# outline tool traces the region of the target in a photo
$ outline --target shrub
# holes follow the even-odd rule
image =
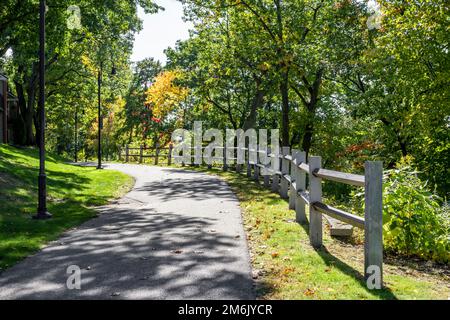
[[[450,259],[450,209],[448,204],[444,204],[441,198],[431,191],[426,182],[421,181],[418,176],[418,172],[411,165],[412,159],[407,157],[397,164],[396,168],[385,172],[383,183],[383,235],[384,247],[386,251],[406,256],[415,256],[425,259],[429,259],[439,262],[448,263]],[[363,194],[354,192],[357,202],[353,204],[355,210],[363,213]]]
[[[383,202],[384,242],[386,250],[409,256],[418,256],[425,259],[432,259],[441,262],[448,262],[450,255],[450,235],[449,210],[447,205],[441,206],[442,201],[437,195],[430,191],[426,183],[419,179],[416,172],[411,166],[411,159],[406,158],[397,165],[396,169],[386,171],[383,190]]]

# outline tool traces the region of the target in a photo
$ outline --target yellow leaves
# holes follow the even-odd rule
[[[265,230],[262,235],[262,239],[265,240],[266,240],[270,239],[272,235],[272,231],[268,230]]]
[[[289,276],[296,271],[296,269],[292,267],[286,267],[281,271],[281,275],[284,276]]]
[[[310,297],[311,296],[315,295],[315,290],[310,288],[308,288],[308,289],[304,291],[304,293],[305,295]]]
[[[151,107],[155,118],[162,119],[177,109],[181,103],[185,100],[188,94],[188,89],[180,86],[175,83],[182,75],[180,71],[177,70],[173,71],[165,71],[159,74],[150,88],[146,91],[146,103]]]
[[[97,73],[97,68],[94,62],[86,55],[82,55],[81,58],[82,63],[91,74],[96,75]]]
[[[262,63],[258,66],[261,71],[268,71],[270,69],[271,65],[267,62],[264,62]]]

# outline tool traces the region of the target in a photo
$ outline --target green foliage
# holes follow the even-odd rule
[[[431,192],[427,184],[421,181],[411,166],[411,159],[402,161],[397,168],[387,171],[384,186],[384,204],[383,208],[384,230],[384,241],[386,249],[404,255],[412,255],[427,259],[432,259],[441,262],[450,262],[450,223],[447,206],[442,207],[442,201],[435,194]]]
[[[104,0],[96,1],[81,0],[76,3],[65,0],[48,1],[48,10],[46,14],[46,108],[48,116],[48,140],[49,148],[62,154],[74,153],[74,117],[78,114],[80,139],[78,149],[85,149],[84,154],[94,154],[90,132],[98,125],[96,110],[97,102],[97,74],[102,73],[102,87],[101,91],[103,111],[102,117],[110,117],[111,111],[106,107],[119,104],[120,97],[124,96],[131,80],[130,58],[133,45],[134,35],[143,26],[137,14],[138,5],[142,7],[146,13],[154,13],[161,9],[150,0],[128,1],[123,0],[109,1]],[[38,46],[38,1],[24,0],[4,0],[0,6],[0,68],[9,75],[9,84],[18,100],[20,116],[15,119],[14,130],[16,134],[14,144],[25,145],[34,145],[36,141],[35,136],[40,125],[37,118],[38,64],[37,54]],[[81,29],[70,29],[67,23],[68,16],[67,7],[77,4],[81,11]],[[116,70],[116,76],[112,76],[112,69]],[[9,49],[10,55],[4,55]]]
[[[386,171],[383,183],[383,233],[384,249],[389,252],[406,256],[413,256],[445,263],[450,262],[450,213],[449,206],[435,193],[431,191],[429,185],[419,178],[420,173],[414,168],[412,157],[405,157],[392,169]],[[354,212],[364,212],[364,194],[353,190],[351,198]]]

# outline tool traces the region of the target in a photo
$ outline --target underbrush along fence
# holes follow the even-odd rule
[[[365,166],[365,175],[360,175],[340,172],[322,168],[321,157],[317,156],[310,156],[307,160],[305,152],[287,147],[280,148],[279,155],[271,153],[270,149],[264,150],[256,150],[236,147],[232,149],[235,156],[238,151],[244,152],[246,161],[246,175],[258,182],[262,179],[265,187],[269,188],[274,192],[278,192],[282,198],[289,199],[289,208],[296,211],[296,221],[303,224],[308,222],[306,209],[308,206],[309,220],[309,236],[311,245],[315,248],[321,248],[323,241],[322,218],[324,214],[345,223],[364,230],[364,274],[366,279],[374,273],[374,268],[378,269],[381,284],[382,282],[383,248],[382,237],[382,177],[383,173],[382,162],[376,161],[366,161]],[[365,197],[364,218],[333,207],[324,203],[322,197],[322,180],[327,180],[364,188]],[[169,166],[176,159],[181,159],[181,156],[174,155],[172,145],[168,148],[130,148],[126,146],[125,155],[121,154],[128,163],[133,158],[143,164],[145,158],[154,158],[154,164],[158,165],[160,157],[165,157]],[[238,157],[229,157],[230,150],[223,146],[223,156],[213,158],[226,172],[235,162]],[[269,166],[260,162],[262,155],[266,157],[279,157],[277,170],[273,171]],[[236,164],[234,168],[239,173],[243,171],[243,165]],[[250,152],[256,153],[256,161],[250,161]],[[270,175],[261,175],[262,169],[269,169]],[[152,155],[146,154],[147,149],[153,151]],[[194,165],[194,156],[192,156],[190,165]],[[139,150],[139,154],[129,152]],[[164,155],[160,151],[165,151]],[[208,167],[212,167],[211,163]]]

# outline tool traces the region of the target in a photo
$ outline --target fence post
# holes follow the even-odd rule
[[[322,247],[322,215],[320,212],[316,211],[313,204],[316,202],[322,202],[322,193],[321,178],[316,177],[314,174],[315,171],[321,168],[321,157],[313,156],[309,158],[309,167],[310,189],[310,194],[309,192],[310,200],[309,210],[310,216],[310,223],[309,228],[311,245],[316,248]]]
[[[213,153],[211,150],[211,157],[210,162],[212,163],[208,164],[207,165],[207,169],[210,170],[213,168],[214,158],[215,156],[216,158],[216,154],[215,153],[217,149],[216,148],[214,152],[214,156],[213,158]]]
[[[281,198],[286,199],[288,198],[288,192],[289,184],[288,180],[283,176],[288,175],[289,175],[289,160],[285,159],[285,157],[283,156],[289,155],[290,151],[290,147],[283,147],[282,150],[282,158],[281,162],[282,168],[281,167],[280,188],[280,194]]]
[[[201,145],[197,145],[193,147],[194,151],[194,166],[198,168],[202,163],[203,165],[203,149]]]
[[[240,173],[242,170],[242,165],[239,163],[240,161],[238,154],[239,156],[239,147],[238,145],[235,149],[236,151],[236,168],[235,166],[236,173]]]
[[[184,153],[182,157],[181,156],[182,159],[181,166],[184,167],[186,166],[186,164],[184,160]],[[179,154],[178,155],[179,157]]]
[[[140,156],[139,163],[143,163],[143,147],[144,146],[140,145]]]
[[[299,194],[300,192],[304,192],[306,189],[306,173],[302,170],[298,168],[299,165],[306,162],[306,153],[302,151],[297,153],[295,156],[296,161],[295,188],[296,201],[295,205],[296,215],[296,221],[303,224],[307,222],[307,219],[305,209],[305,202]]]
[[[270,187],[270,175],[268,174],[267,165],[266,166],[266,171],[264,177],[264,186],[268,188]],[[265,153],[266,151],[266,162],[269,158],[270,152],[270,148],[266,148]],[[270,163],[269,165],[270,166]]]
[[[289,209],[294,210],[295,210],[296,200],[296,186],[297,180],[296,182],[298,168],[294,163],[295,158],[299,151],[300,150],[294,149],[293,148],[291,152],[292,157],[291,161],[288,160],[290,164],[290,171],[291,183],[289,189]]]
[[[130,162],[129,161],[129,146],[127,143],[126,148],[126,163]]]
[[[240,156],[242,150],[239,145],[239,141],[237,141],[236,148],[235,147],[236,153],[236,171],[237,173],[241,173],[243,168],[243,162],[245,158],[245,154],[244,153],[244,157]]]
[[[250,145],[249,143],[247,150],[247,177],[251,177],[252,173],[252,170],[250,162]]]
[[[364,246],[365,250],[365,277],[366,279],[374,274],[379,275],[379,278],[374,280],[379,283],[379,287],[375,287],[380,290],[383,283],[382,269],[383,271],[383,246],[382,233],[383,229],[382,212],[382,189],[383,165],[381,161],[367,161],[365,164],[365,242]]]
[[[223,151],[223,170],[224,172],[228,170],[227,159],[227,150],[226,146],[224,146]]]
[[[157,145],[155,148],[155,166],[157,166],[159,162],[159,149]]]
[[[168,156],[168,166],[171,166],[172,162],[172,157],[173,145],[171,144],[169,145]]]
[[[259,159],[259,146],[257,146],[256,153],[256,161],[254,165],[254,174],[253,176],[255,181],[259,183],[259,170],[260,168],[258,167]]]
[[[279,158],[280,160],[279,155],[280,154],[279,152],[277,156],[276,152],[273,156],[274,159],[273,160],[275,163],[275,171],[273,175],[272,176],[272,180],[271,191],[274,192],[279,192],[279,184],[280,178],[278,174],[279,169],[280,171]]]

